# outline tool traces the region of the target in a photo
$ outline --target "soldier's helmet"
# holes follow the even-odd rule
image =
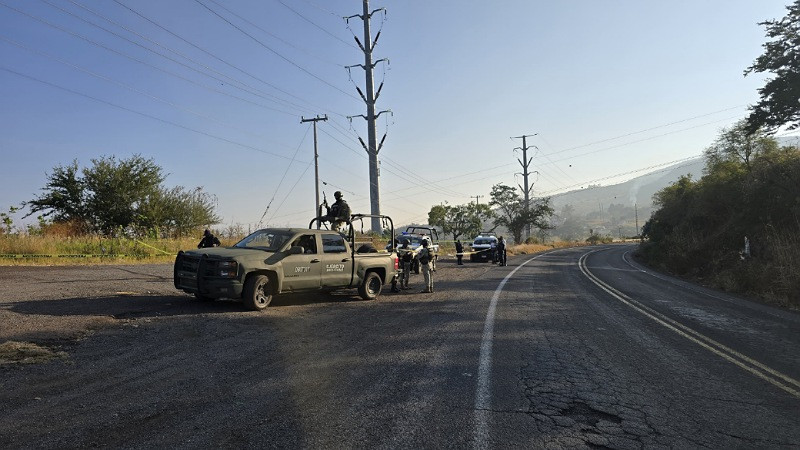
[[[337,191],[334,193],[334,197],[337,199],[341,198],[342,196],[342,195],[341,191]]]

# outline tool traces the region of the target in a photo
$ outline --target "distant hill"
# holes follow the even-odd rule
[[[574,214],[583,215],[598,211],[602,212],[612,204],[620,204],[627,207],[637,207],[641,211],[647,211],[647,216],[652,206],[652,195],[677,181],[681,176],[689,174],[697,181],[702,175],[705,160],[701,157],[694,159],[647,174],[616,185],[590,187],[553,196],[552,201],[554,207],[558,212],[566,205],[571,205],[574,209]]]

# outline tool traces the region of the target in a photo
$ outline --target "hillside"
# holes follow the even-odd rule
[[[619,204],[632,208],[636,206],[639,210],[641,219],[641,212],[646,211],[649,217],[649,212],[652,208],[652,195],[678,180],[680,176],[690,174],[693,179],[699,179],[702,175],[702,171],[704,164],[703,158],[698,158],[629,180],[623,183],[606,186],[599,186],[558,194],[552,197],[553,205],[557,212],[563,210],[565,205],[569,205],[573,208],[573,214],[582,215],[606,211],[611,204]]]

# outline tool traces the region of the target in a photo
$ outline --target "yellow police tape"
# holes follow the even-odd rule
[[[13,259],[32,258],[30,259],[41,258],[95,258],[124,257],[128,257],[132,255],[120,254],[0,254],[0,258]]]
[[[0,254],[0,259],[27,259],[50,258],[114,258],[139,257],[142,255],[116,254]],[[166,255],[173,255],[173,253],[158,248],[135,239],[130,239],[137,243],[153,249]]]

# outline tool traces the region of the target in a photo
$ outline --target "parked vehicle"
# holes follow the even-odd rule
[[[377,252],[372,245],[356,245],[354,227],[350,226],[347,234],[336,231],[311,228],[321,218],[315,218],[308,229],[296,228],[269,228],[256,231],[229,248],[209,248],[179,252],[174,263],[174,284],[176,288],[195,295],[200,300],[223,298],[241,299],[248,309],[261,310],[267,307],[275,295],[288,292],[329,291],[347,288],[357,288],[360,296],[366,300],[378,298],[384,284],[397,281],[398,259],[394,248],[387,252]],[[390,217],[358,214],[351,216],[350,223],[378,217],[393,231],[393,226]]]
[[[407,241],[410,247],[416,253],[421,247],[423,241],[428,241],[428,246],[431,250],[434,256],[432,262],[432,266],[435,271],[439,250],[439,241],[438,232],[434,227],[418,226],[408,226],[405,231],[397,235],[396,238],[398,247],[402,246]],[[418,275],[420,272],[419,260],[415,257],[413,260],[411,270]],[[390,242],[387,246],[387,250],[391,244]]]
[[[493,232],[482,232],[477,236],[476,236],[471,245],[472,251],[470,255],[470,262],[480,262],[493,261],[495,257],[495,251],[498,240],[496,234]]]

